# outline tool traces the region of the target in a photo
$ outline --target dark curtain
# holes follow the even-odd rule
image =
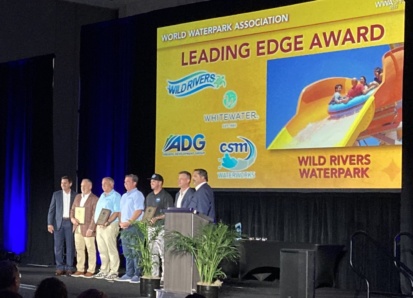
[[[401,215],[401,231],[409,233],[411,235],[401,237],[401,257],[403,262],[413,271],[413,217],[412,219],[413,210],[413,155],[412,157],[413,147],[413,118],[411,117],[413,109],[413,103],[410,99],[413,92],[413,86],[412,82],[413,74],[413,40],[410,35],[413,29],[411,17],[407,17],[413,15],[413,1],[405,1],[406,7],[405,36],[405,43],[403,95],[403,161],[402,192]],[[410,281],[401,276],[403,293],[410,295],[412,290]]]
[[[0,64],[0,122],[1,141],[0,152],[0,198],[2,207],[1,211],[3,220],[1,232],[2,248],[8,251],[28,257],[34,256],[38,258],[47,257],[47,239],[46,221],[48,202],[45,197],[49,197],[53,186],[52,118],[53,78],[53,56],[49,55]]]
[[[324,244],[340,244],[345,245],[345,252],[339,259],[336,272],[336,287],[348,289],[365,289],[349,266],[349,243],[351,235],[356,231],[363,230],[380,243],[388,253],[392,253],[393,237],[399,232],[400,222],[400,193],[318,193],[312,192],[306,193],[242,192],[215,192],[215,199],[218,218],[224,222],[233,225],[241,221],[242,227],[242,233],[250,237],[289,242],[306,242]],[[369,278],[374,290],[399,291],[398,274],[391,260],[387,259],[382,253],[373,246],[367,244],[363,246],[357,245],[357,255],[364,258],[358,258],[358,265],[362,267]],[[363,238],[357,239],[356,243],[366,244]]]
[[[134,91],[133,84],[137,72],[135,51],[137,46],[137,37],[133,26],[128,21],[117,21],[82,27],[81,36],[81,55],[80,64],[81,88],[79,116],[79,152],[78,179],[89,178],[94,182],[93,192],[100,196],[102,191],[101,186],[101,179],[107,176],[112,177],[115,181],[115,188],[119,193],[124,193],[123,182],[124,176],[127,172],[127,164],[129,135],[131,122],[133,118],[131,114],[131,101]]]
[[[101,179],[106,176],[110,176],[115,179],[115,189],[122,194],[124,190],[123,186],[124,174],[133,173],[139,176],[138,188],[146,194],[151,192],[148,179],[154,170],[155,130],[155,112],[156,104],[154,97],[156,86],[156,51],[151,50],[156,41],[156,28],[154,24],[155,20],[150,14],[128,18],[86,26],[82,27],[81,38],[81,50],[80,65],[81,79],[79,139],[79,152],[78,179],[89,178],[95,183],[93,190],[97,195],[101,194]]]

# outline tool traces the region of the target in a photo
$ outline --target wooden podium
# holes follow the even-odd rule
[[[164,277],[164,289],[166,292],[189,293],[196,291],[197,282],[199,281],[199,275],[192,256],[188,254],[183,255],[173,254],[168,251],[166,242],[165,244],[165,254]],[[195,236],[200,229],[211,221],[210,218],[201,214],[195,214],[187,209],[178,209],[174,208],[165,211],[166,216],[165,221],[165,234],[169,231],[178,231],[184,235]]]

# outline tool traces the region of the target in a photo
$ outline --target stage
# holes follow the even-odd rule
[[[105,292],[111,298],[118,298],[139,297],[139,284],[134,284],[118,282],[111,282],[104,280],[94,279],[96,278],[87,279],[79,277],[76,278],[67,276],[59,277],[67,286],[69,293],[69,297],[75,297],[86,289],[95,288]],[[226,279],[220,290],[220,297],[232,298],[239,297],[249,298],[252,297],[280,297],[279,292],[279,279],[273,281],[243,280],[241,281],[237,278]],[[50,267],[38,267],[26,265],[20,265],[19,268],[22,276],[21,281],[20,294],[25,298],[32,298],[37,285],[44,279],[48,277],[54,276],[54,268]],[[330,287],[324,287],[315,289],[315,297],[320,298],[346,298],[355,297],[355,290],[342,290]],[[365,293],[360,293],[359,297],[365,297]]]

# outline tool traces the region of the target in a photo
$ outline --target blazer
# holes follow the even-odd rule
[[[80,225],[80,230],[83,237],[86,237],[86,233],[88,229],[92,230],[93,231],[92,236],[93,238],[95,236],[95,232],[96,224],[94,221],[94,216],[97,203],[99,198],[91,192],[90,194],[84,205],[85,211],[85,223]],[[75,208],[80,206],[82,195],[78,194],[75,198],[70,211],[70,215],[71,219],[75,219]],[[76,230],[79,225],[75,224],[77,225],[73,225],[73,232]]]
[[[63,218],[63,190],[60,190],[53,193],[51,202],[49,208],[47,222],[48,220],[48,225],[53,225],[55,230],[59,230],[62,224]],[[71,190],[70,199],[69,212],[72,205],[76,194],[75,192]]]
[[[189,187],[184,196],[181,204],[181,208],[188,208],[189,205],[193,195],[195,191],[194,189],[190,188]],[[178,197],[179,199],[179,194],[180,192],[178,191],[175,196],[175,200],[174,207],[177,207]]]
[[[209,185],[208,183],[205,183],[197,190],[195,192],[188,207],[188,208],[192,208],[200,213],[201,213],[211,218],[215,221],[215,209],[214,194],[212,189]]]

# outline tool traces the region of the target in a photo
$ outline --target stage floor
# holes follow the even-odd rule
[[[76,297],[83,291],[91,288],[95,288],[104,292],[111,298],[120,298],[139,297],[139,284],[132,284],[123,282],[112,282],[91,278],[91,279],[68,277],[59,277],[67,286],[69,293],[69,297]],[[235,278],[226,280],[220,290],[219,298],[233,298],[272,297],[279,298],[279,280],[269,281],[248,280],[240,281]],[[48,267],[39,267],[20,265],[19,268],[22,275],[21,281],[20,294],[25,298],[32,298],[37,285],[45,278],[54,276],[54,268]],[[354,297],[355,291],[346,291],[333,288],[318,288],[315,293],[315,297],[320,298],[350,298]],[[358,297],[365,297],[362,293]]]

